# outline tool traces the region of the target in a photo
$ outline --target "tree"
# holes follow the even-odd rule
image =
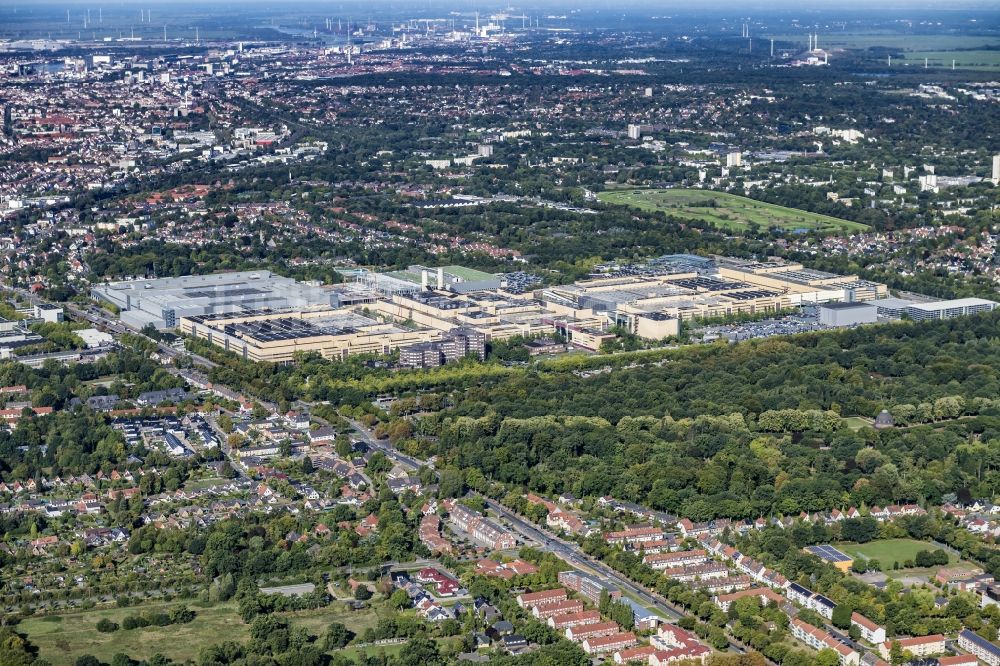
[[[354,599],[364,601],[371,599],[373,595],[371,591],[368,586],[363,584],[359,584],[354,591]]]
[[[311,475],[314,471],[314,466],[312,461],[309,456],[304,456],[302,460],[302,473],[305,475]]]
[[[0,663],[4,666],[28,666],[36,662],[32,647],[24,636],[16,632],[9,626],[0,626]]]
[[[438,650],[438,645],[436,641],[426,638],[418,637],[411,640],[407,645],[405,650],[398,658],[398,664],[401,666],[436,666],[443,663]]]
[[[171,610],[169,614],[169,619],[172,624],[184,624],[192,622],[196,618],[196,613],[189,609],[184,604]]]
[[[324,639],[324,649],[328,650],[334,650],[344,648],[356,635],[340,622],[333,622],[328,627]]]
[[[346,460],[350,460],[353,452],[353,447],[350,438],[345,435],[338,435],[335,441],[335,449],[339,457]]]
[[[458,469],[453,467],[445,467],[440,470],[439,485],[439,498],[456,498],[462,496],[465,492],[465,484],[462,472]]]
[[[404,589],[396,589],[390,597],[390,603],[394,608],[401,609],[408,608],[410,605],[410,598]]]
[[[813,663],[817,666],[838,666],[839,662],[839,657],[837,652],[830,648],[823,648],[817,652]]]
[[[876,537],[878,533],[878,522],[873,518],[867,517],[844,520],[842,526],[842,539],[849,541],[853,541],[859,543],[866,543]]]
[[[890,647],[890,657],[889,661],[892,666],[899,666],[907,661],[906,653],[898,641],[893,641]]]
[[[832,615],[832,624],[836,627],[842,629],[848,629],[851,625],[851,617],[853,610],[847,603],[840,603],[834,609]]]

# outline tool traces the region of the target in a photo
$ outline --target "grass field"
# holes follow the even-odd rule
[[[956,68],[963,69],[992,70],[1000,70],[1000,51],[986,50],[952,51],[930,50],[926,51],[915,51],[911,53],[906,53],[906,63],[911,66],[924,67],[924,58],[928,59],[928,66],[932,68],[950,68],[954,59]]]
[[[856,559],[862,558],[878,560],[884,572],[890,570],[897,561],[901,566],[904,561],[914,559],[917,553],[922,550],[936,550],[935,545],[922,541],[907,539],[890,539],[869,542],[865,544],[834,544],[838,549]],[[949,563],[955,561],[954,557],[949,554]]]
[[[855,416],[851,417],[846,417],[842,419],[843,424],[848,428],[852,430],[858,430],[864,427],[871,427],[873,423],[873,420],[862,417]]]
[[[865,225],[828,216],[761,202],[728,193],[693,189],[670,189],[662,190],[640,189],[601,192],[598,199],[606,203],[629,206],[652,212],[660,211],[683,218],[693,219],[711,223],[719,227],[734,230],[747,230],[753,223],[762,228],[777,227],[790,230],[804,229],[828,232],[859,231],[867,229]]]
[[[108,635],[96,631],[96,622],[105,617],[120,624],[125,616],[149,609],[168,610],[178,603],[145,604],[140,607],[93,610],[25,619],[18,627],[40,651],[40,656],[55,666],[71,665],[80,655],[91,654],[107,664],[117,652],[124,652],[134,659],[148,659],[158,652],[178,662],[197,658],[202,648],[228,640],[245,641],[248,637],[248,628],[239,617],[235,604],[228,603],[206,608],[188,604],[198,615],[191,624],[117,631]],[[377,613],[370,609],[358,612],[346,611],[337,604],[330,608],[299,612],[285,615],[293,625],[306,627],[312,634],[322,636],[330,622],[338,621],[357,633],[376,625]]]
[[[912,51],[949,51],[959,49],[975,49],[1000,44],[1000,40],[995,37],[967,35],[906,35],[894,33],[860,32],[847,32],[841,33],[819,34],[819,44],[820,49],[866,49],[874,47],[883,47],[897,49],[905,52]],[[773,35],[775,41],[801,43],[804,51],[808,44],[808,38],[806,34]]]
[[[203,490],[228,483],[230,481],[221,477],[207,477],[209,478],[187,481],[184,485],[184,490],[191,491]]]
[[[835,50],[839,49],[864,50],[875,47],[882,47],[904,52],[905,60],[900,62],[894,58],[893,67],[923,67],[926,56],[930,68],[951,68],[953,58],[957,69],[994,71],[1000,69],[1000,51],[990,50],[1000,46],[1000,41],[990,36],[958,35],[905,35],[893,33],[864,33],[832,33],[828,35],[820,35],[819,44],[822,49]],[[809,38],[805,35],[774,35],[775,41],[801,43],[806,48]]]

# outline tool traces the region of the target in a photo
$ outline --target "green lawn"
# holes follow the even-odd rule
[[[124,652],[134,659],[147,659],[159,652],[175,661],[196,660],[203,647],[229,640],[241,642],[248,639],[248,628],[239,617],[236,605],[230,602],[203,609],[193,602],[187,605],[198,614],[191,624],[153,627],[104,634],[96,631],[96,622],[105,617],[120,624],[124,617],[148,609],[167,610],[179,604],[175,602],[145,604],[137,607],[94,610],[25,619],[18,627],[40,651],[40,656],[55,666],[71,665],[80,655],[91,654],[107,664],[117,652]],[[338,603],[329,608],[284,614],[292,624],[306,627],[312,634],[322,636],[330,622],[339,621],[358,634],[377,623],[377,613],[372,609],[356,612],[346,610]]]
[[[852,417],[846,417],[842,419],[843,424],[848,428],[852,430],[858,430],[864,427],[871,427],[873,423],[872,419],[862,417],[854,416]]]
[[[833,217],[761,202],[728,193],[695,189],[632,189],[601,192],[598,196],[600,200],[606,203],[629,206],[650,212],[662,211],[670,215],[712,223],[718,227],[734,230],[747,230],[752,223],[762,228],[777,227],[790,230],[805,229],[829,232],[862,231],[868,229],[866,225]]]
[[[913,560],[918,552],[922,550],[938,550],[935,546],[927,542],[909,539],[889,539],[869,542],[865,544],[835,544],[836,548],[856,559],[862,558],[878,560],[884,570],[890,570],[896,561],[901,565],[905,560]],[[949,563],[955,562],[955,558],[949,554]]]

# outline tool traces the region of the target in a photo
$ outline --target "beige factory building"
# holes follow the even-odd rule
[[[417,343],[437,340],[442,337],[440,331],[426,328],[409,329],[371,319],[347,309],[320,308],[300,311],[221,314],[183,317],[179,325],[183,333],[208,341],[249,360],[285,364],[294,362],[297,353],[316,353],[328,359],[342,359],[353,354],[387,354],[396,349]]]
[[[809,269],[797,263],[747,261],[729,258],[695,259],[702,262],[700,269],[662,267],[645,275],[619,274],[541,289],[530,295],[507,293],[492,285],[467,291],[430,287],[426,269],[416,285],[399,277],[373,279],[332,289],[333,303],[341,305],[184,316],[179,323],[182,332],[208,341],[251,360],[284,363],[294,362],[296,354],[313,352],[335,360],[354,354],[385,354],[420,343],[439,341],[457,326],[481,333],[487,341],[508,339],[515,336],[544,337],[559,333],[575,346],[596,351],[605,340],[615,337],[608,329],[619,324],[644,339],[657,340],[679,336],[681,321],[739,315],[760,315],[811,304],[834,302],[867,302],[886,297],[886,285]],[[470,287],[487,282],[460,282]]]

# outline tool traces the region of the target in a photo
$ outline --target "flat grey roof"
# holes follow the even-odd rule
[[[973,307],[991,305],[996,307],[997,302],[979,298],[970,297],[957,299],[937,301],[926,303],[914,303],[910,306],[921,310],[934,311],[944,309]]]
[[[821,309],[840,310],[867,308],[875,307],[874,303],[864,302],[830,302],[818,305]]]
[[[890,298],[878,299],[872,302],[875,306],[893,309],[904,309],[914,304],[913,301],[892,297],[888,297]]]

